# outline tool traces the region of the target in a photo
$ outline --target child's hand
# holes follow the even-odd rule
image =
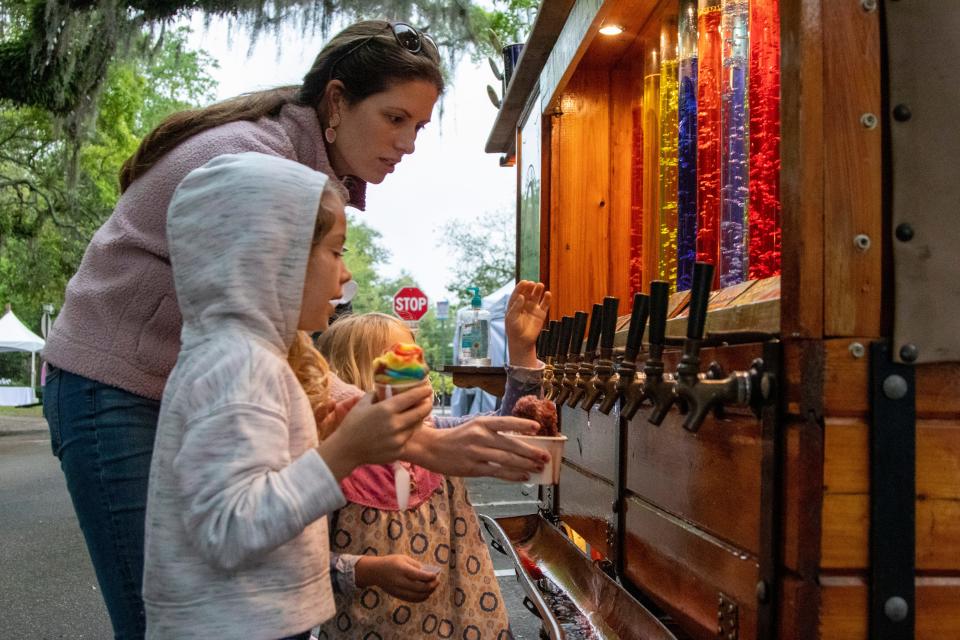
[[[323,441],[337,428],[347,414],[359,401],[364,396],[356,396],[339,402],[335,402],[331,400],[317,407],[315,411],[315,418],[317,425],[318,440]]]
[[[543,284],[524,280],[517,283],[510,298],[505,318],[505,325],[510,363],[516,366],[535,367],[537,361],[535,348],[537,339],[545,323],[551,299],[551,293],[545,289]]]
[[[425,383],[393,397],[373,404],[373,393],[366,394],[347,414],[338,428],[318,447],[318,451],[338,481],[345,477],[358,465],[394,462],[401,456],[404,444],[430,414],[432,407],[433,393],[430,385]]]
[[[439,584],[439,573],[423,569],[419,562],[408,556],[397,554],[383,556],[364,556],[355,565],[355,578],[357,587],[377,586],[392,596],[410,602],[422,602],[430,596]]]

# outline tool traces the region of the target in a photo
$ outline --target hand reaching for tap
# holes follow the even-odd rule
[[[536,341],[546,321],[551,299],[551,293],[547,291],[542,283],[523,280],[516,285],[508,303],[505,319],[505,326],[510,364],[517,366],[533,368],[537,366]]]

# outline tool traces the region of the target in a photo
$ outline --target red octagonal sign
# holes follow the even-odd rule
[[[418,321],[425,315],[428,309],[428,298],[418,287],[404,287],[396,293],[393,299],[394,313],[403,320],[412,321]]]

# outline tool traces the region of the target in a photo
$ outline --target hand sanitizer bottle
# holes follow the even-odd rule
[[[470,307],[458,311],[459,321],[461,325],[460,358],[460,364],[464,366],[489,366],[491,361],[488,355],[490,315],[489,311],[482,309],[482,303],[479,287],[471,287],[466,290],[473,293]]]

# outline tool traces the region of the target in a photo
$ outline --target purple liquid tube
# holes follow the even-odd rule
[[[678,122],[678,211],[677,246],[678,257],[677,272],[677,291],[689,290],[692,284],[693,266],[696,260],[697,208],[697,71],[698,64],[697,51],[697,0],[681,0],[679,16],[679,91]]]
[[[723,44],[723,75],[721,101],[721,206],[719,279],[722,288],[745,281],[748,267],[746,216],[749,199],[749,157],[747,103],[748,73],[748,0],[724,0],[722,4],[721,37]]]

